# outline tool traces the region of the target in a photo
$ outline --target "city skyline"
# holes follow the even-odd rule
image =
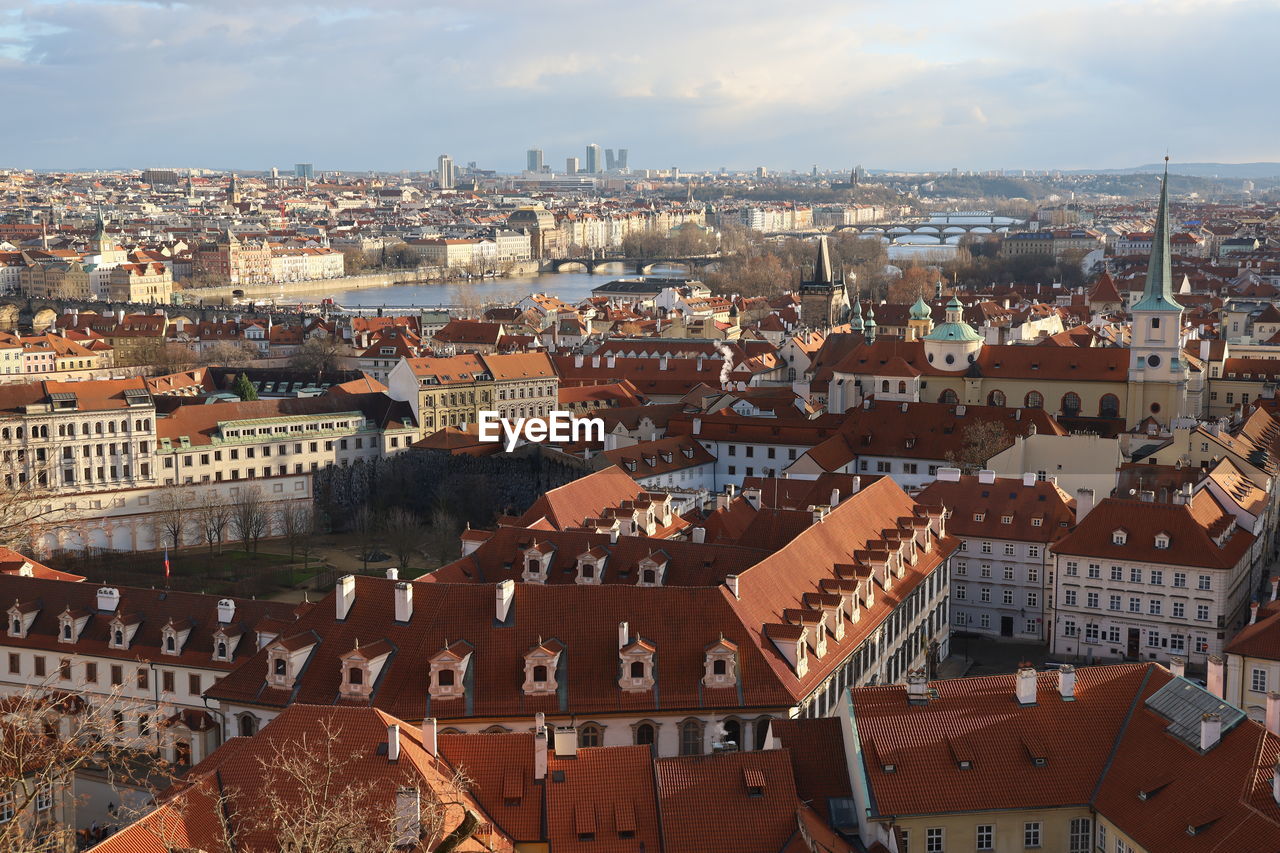
[[[873,6],[818,2],[803,20],[772,6],[688,8],[638,17],[624,9],[604,7],[585,17],[574,3],[552,4],[544,15],[511,4],[482,9],[423,8],[394,2],[367,6],[281,4],[270,17],[253,17],[240,3],[134,4],[110,1],[91,4],[14,2],[0,21],[0,72],[19,115],[83,100],[86,90],[145,96],[165,109],[105,109],[95,119],[92,137],[67,124],[11,124],[0,136],[11,167],[47,169],[137,168],[176,161],[211,168],[266,168],[304,158],[340,170],[430,170],[433,149],[504,172],[520,171],[525,147],[509,144],[514,135],[562,156],[593,140],[627,140],[634,168],[810,170],[860,162],[894,170],[1122,168],[1154,160],[1150,152],[1176,148],[1179,160],[1233,162],[1276,159],[1266,143],[1280,119],[1250,108],[1280,73],[1267,59],[1266,35],[1280,27],[1280,8],[1261,2],[1087,2],[1067,21],[1051,9],[1022,9],[995,17],[933,3],[910,21]],[[325,112],[346,103],[349,120],[329,121],[312,139],[299,136],[298,106],[288,107],[290,91],[310,92],[303,106]],[[1222,132],[1222,117],[1246,109],[1259,126],[1249,142]],[[627,51],[615,51],[613,33],[627,32]],[[482,48],[468,36],[484,32]]]

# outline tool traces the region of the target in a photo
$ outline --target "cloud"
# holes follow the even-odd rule
[[[909,5],[817,0],[800,9],[758,0],[690,4],[668,0],[631,4],[552,0],[537,4],[499,0],[451,4],[390,0],[372,3],[223,0],[156,2],[101,0],[0,0],[0,76],[11,118],[0,130],[7,165],[49,168],[169,165],[258,168],[310,159],[322,168],[426,169],[441,151],[505,171],[520,168],[525,147],[542,147],[553,164],[593,143],[630,149],[633,166],[806,168],[810,165],[909,168],[1126,165],[1148,161],[1169,146],[1181,160],[1263,160],[1280,121],[1259,95],[1280,83],[1269,35],[1280,30],[1280,8],[1262,0],[1088,0],[1067,6],[926,0]],[[1248,114],[1247,132],[1223,132]]]

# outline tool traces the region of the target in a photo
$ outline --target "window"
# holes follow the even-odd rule
[[[85,665],[85,680],[89,683],[97,683],[98,679],[98,671],[96,662],[87,662]]]
[[[10,653],[8,656],[8,670],[10,674],[21,674],[20,655],[16,653]]]
[[[162,671],[162,689],[164,692],[171,693],[175,692],[174,682],[175,684],[174,673],[171,671]]]
[[[1253,668],[1251,675],[1251,690],[1255,692],[1264,693],[1267,691],[1267,673],[1265,669]]]
[[[1150,584],[1155,585],[1163,585],[1163,572],[1159,570],[1152,570],[1150,574]]]
[[[34,674],[38,677],[44,677],[46,674],[46,659],[42,656],[36,656],[34,659]]]
[[[703,753],[703,726],[701,722],[696,720],[688,720],[680,724],[680,755],[699,755]]]
[[[943,836],[944,830],[941,828],[928,828],[926,831],[925,841],[926,845],[925,849],[927,853],[943,853],[944,848],[943,843]]]
[[[1004,589],[1002,595],[1002,601],[1004,605],[1013,605],[1013,591],[1008,589]]]
[[[1086,606],[1090,608],[1097,608],[1100,606],[1099,599],[1099,593],[1095,592],[1087,592],[1086,597]]]
[[[13,819],[15,814],[14,801],[14,797],[12,791],[7,791],[0,795],[0,823],[6,823]]]
[[[1208,591],[1212,589],[1212,578],[1208,575],[1199,575],[1198,588],[1200,590]]]
[[[51,810],[53,805],[53,791],[51,782],[47,781],[40,784],[37,790],[35,798],[35,807],[38,812],[45,812]]]
[[[1143,583],[1143,574],[1141,569],[1133,566],[1130,570],[1130,583],[1140,584]]]
[[[989,603],[991,600],[991,592],[990,588],[983,587],[980,591],[980,601]]]
[[[1041,846],[1042,823],[1038,821],[1026,822],[1024,825],[1024,847],[1029,848],[1037,848]]]
[[[1036,409],[1043,408],[1044,399],[1041,393],[1033,390],[1027,393],[1025,400],[1025,408],[1034,408]]]
[[[1074,818],[1070,824],[1068,853],[1088,853],[1092,837],[1092,827],[1090,818]]]
[[[1172,603],[1172,615],[1176,618],[1185,618],[1185,602],[1176,601]]]
[[[986,554],[992,554],[992,543],[988,541],[981,542],[981,553]]]
[[[1129,612],[1134,613],[1141,613],[1141,599],[1136,597],[1129,597]]]
[[[1153,599],[1148,602],[1149,607],[1148,611],[1150,615],[1162,615],[1162,600],[1158,599]]]
[[[983,563],[980,567],[980,577],[985,578],[991,578],[991,568],[990,564]]]
[[[1033,583],[1038,582],[1038,568],[1033,566],[1027,569],[1027,581]]]
[[[1064,591],[1064,604],[1067,606],[1076,606],[1077,602],[1077,591],[1072,589],[1068,589]]]
[[[1186,574],[1182,572],[1174,572],[1173,577],[1173,587],[1184,588],[1188,585],[1187,584]]]
[[[602,732],[600,727],[594,724],[587,724],[579,728],[579,747],[597,747],[601,745],[602,739]]]
[[[1106,827],[1100,823],[1097,827],[1097,839],[1096,844],[1098,849],[1105,852],[1106,851],[1107,833]]]
[[[1066,561],[1066,574],[1069,576],[1078,576],[1078,561]]]
[[[1118,582],[1123,580],[1123,571],[1121,566],[1112,566],[1110,569],[1110,577],[1112,581]]]
[[[191,696],[200,696],[202,689],[202,678],[200,674],[192,673],[189,677],[188,691]]]
[[[634,731],[635,745],[653,745],[655,742],[655,730],[653,725],[649,723],[642,723],[637,725]]]
[[[1208,605],[1204,604],[1197,604],[1196,609],[1196,619],[1202,621],[1209,621],[1210,617],[1210,610]]]
[[[123,684],[123,669],[121,665],[111,665],[110,670],[110,682],[112,686],[118,686]]]
[[[899,829],[899,839],[900,843],[899,845],[901,853],[910,853],[909,831],[905,829]]]
[[[1003,576],[1005,580],[1014,580],[1014,571],[1012,566],[1005,565],[1003,569]]]
[[[994,830],[993,825],[979,825],[976,827],[975,848],[978,851],[992,851],[994,848],[993,844],[994,840]]]
[[[1034,608],[1038,607],[1038,592],[1026,592],[1026,606],[1029,607]]]
[[[967,600],[967,588],[962,585],[957,585],[955,589],[955,598],[962,601]]]
[[[1109,596],[1109,610],[1116,611],[1122,611],[1122,596],[1113,594]]]
[[[1118,529],[1113,531],[1112,540],[1114,545],[1124,545],[1127,541],[1127,533],[1123,530]]]

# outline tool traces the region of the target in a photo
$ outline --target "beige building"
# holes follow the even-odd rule
[[[116,267],[110,272],[109,291],[111,301],[139,303],[166,303],[172,300],[173,282],[171,270],[167,265],[159,263],[146,263],[144,264],[123,264]]]
[[[444,427],[478,423],[480,411],[497,411],[502,418],[543,417],[557,408],[559,381],[549,358],[544,353],[520,353],[504,355],[493,354],[403,359],[392,369],[387,382],[390,395],[393,399],[415,404],[419,427],[424,436]]]

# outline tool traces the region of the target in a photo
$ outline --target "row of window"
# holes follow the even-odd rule
[[[108,678],[110,686],[123,686],[125,682],[125,669],[123,664],[110,664],[108,668]],[[176,693],[176,673],[171,670],[159,670],[161,690],[166,693]],[[187,691],[190,696],[199,697],[203,689],[203,676],[199,673],[188,673]],[[98,662],[88,661],[83,664],[84,681],[88,684],[98,684],[100,675]],[[147,667],[138,667],[133,678],[139,690],[150,690],[151,669]],[[48,661],[45,656],[37,655],[32,660],[32,672],[28,674],[40,679],[48,675]],[[61,680],[70,681],[74,679],[74,664],[71,658],[61,658],[58,663],[58,675]],[[25,676],[21,655],[17,653],[8,653],[8,675]]]
[[[953,623],[958,626],[967,627],[975,624],[972,614],[956,609],[954,616]],[[1035,618],[1025,618],[1023,624],[1023,629],[1021,633],[1029,635],[1039,635],[1040,622]],[[978,613],[977,626],[984,630],[992,630],[992,618],[990,613]]]
[[[1017,581],[1017,567],[1010,565],[1003,565],[1000,574],[1004,580]],[[1039,566],[1026,566],[1025,573],[1027,582],[1034,583],[1039,583]],[[991,563],[980,563],[978,569],[978,577],[984,579],[993,578],[993,569]],[[967,576],[969,567],[967,561],[957,559],[955,574],[959,576]],[[1027,545],[1027,557],[1039,557],[1041,552],[1041,546],[1037,545]],[[1006,555],[1011,555],[1008,551],[1013,545],[1006,545]]]
[[[1133,614],[1140,614],[1144,612],[1143,599],[1135,596],[1128,596],[1126,610],[1124,597],[1117,594],[1109,594],[1106,608],[1113,612],[1127,612]],[[1163,616],[1164,598],[1152,598],[1147,600],[1146,614],[1154,616]],[[1187,618],[1187,602],[1175,599],[1171,604],[1170,616],[1181,619]],[[1097,592],[1087,591],[1085,597],[1085,607],[1092,609],[1101,609],[1101,594]],[[1195,620],[1210,621],[1210,604],[1195,604]],[[1079,597],[1076,589],[1064,589],[1063,600],[1064,606],[1078,606]]]
[[[1127,581],[1134,584],[1148,583],[1157,586],[1165,586],[1165,571],[1161,569],[1153,569],[1146,571],[1139,567],[1129,567]],[[1171,578],[1171,586],[1175,588],[1188,588],[1188,577],[1185,572],[1174,571]],[[1213,576],[1208,574],[1199,574],[1197,578],[1197,590],[1211,591],[1213,587]],[[1126,573],[1122,566],[1111,565],[1109,573],[1110,580],[1116,582],[1126,582]],[[1086,576],[1091,579],[1102,579],[1102,565],[1095,563],[1088,563],[1086,570]],[[1080,575],[1080,565],[1078,561],[1070,560],[1065,562],[1065,572],[1067,576],[1075,577]]]
[[[1186,652],[1188,635],[1174,633],[1165,638],[1158,628],[1131,629],[1133,631],[1143,630],[1146,634],[1146,646],[1150,648],[1167,648],[1171,654],[1182,654]],[[1118,644],[1122,642],[1121,626],[1101,626],[1092,623],[1085,626],[1083,634],[1083,641],[1088,644],[1099,644],[1103,642]],[[1195,635],[1190,638],[1195,652],[1201,654],[1209,653],[1209,645],[1207,636]],[[1073,638],[1081,636],[1076,622],[1070,618],[1063,620],[1063,636]]]
[[[1039,593],[1035,591],[1029,591],[1024,594],[1022,606],[1033,608],[1039,608]],[[965,584],[955,584],[953,589],[956,601],[968,601],[968,590]],[[1012,607],[1015,603],[1014,589],[1003,589],[1001,595],[1001,604]],[[992,589],[988,587],[980,587],[977,601],[981,603],[992,603]]]
[[[0,428],[0,441],[21,440],[25,438],[50,438],[49,425],[34,425],[29,428],[22,426]],[[101,421],[91,424],[87,420],[81,423],[80,435],[110,435],[129,432],[129,421],[123,418],[117,427],[117,421]],[[64,438],[75,437],[77,433],[73,423],[58,423],[57,435]],[[150,417],[134,420],[134,432],[150,432],[152,423]]]
[[[1067,853],[1088,853],[1092,839],[1092,820],[1086,817],[1071,819],[1068,830]],[[1043,847],[1046,840],[1043,821],[1026,821],[1023,825],[1022,840],[1024,849],[1029,848],[1033,849]],[[927,853],[945,853],[947,842],[946,829],[941,827],[924,829],[924,844],[922,849]],[[995,826],[991,824],[979,824],[974,829],[974,851],[995,851]],[[904,853],[911,853],[911,833],[906,829],[899,829],[899,849]],[[960,842],[961,847],[952,849],[968,849],[966,842]]]
[[[747,444],[742,446],[743,450],[743,455],[747,458],[754,458],[756,446]],[[777,458],[777,448],[773,446],[765,446],[765,458],[772,459]],[[728,444],[728,456],[737,456],[739,446],[735,444]],[[787,458],[792,461],[797,459],[797,448],[787,448]]]

